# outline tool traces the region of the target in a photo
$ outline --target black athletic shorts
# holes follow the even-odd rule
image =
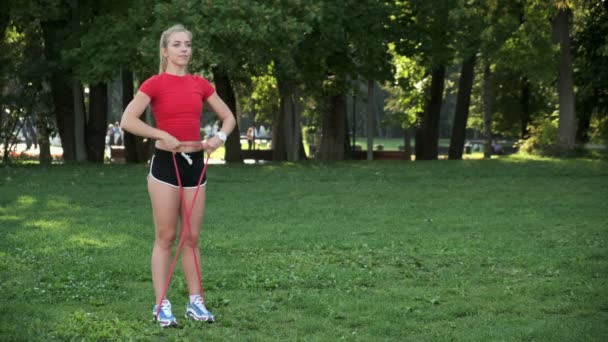
[[[204,167],[203,151],[191,153],[183,153],[189,157],[187,158],[180,153],[176,153],[175,158],[177,162],[180,177],[183,188],[196,188],[198,184],[199,179]],[[155,148],[153,155],[150,162],[150,169],[149,176],[156,180],[174,187],[178,187],[179,185],[176,175],[172,152]],[[206,186],[207,176],[205,173],[201,186]],[[189,164],[188,158],[193,163]]]

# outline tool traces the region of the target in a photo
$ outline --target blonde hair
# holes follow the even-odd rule
[[[180,32],[184,32],[188,35],[190,40],[192,40],[192,33],[188,30],[181,24],[176,24],[164,31],[161,35],[159,47],[160,61],[159,70],[159,74],[165,72],[167,67],[167,59],[163,55],[163,49],[167,49],[169,42],[169,37],[174,33]]]

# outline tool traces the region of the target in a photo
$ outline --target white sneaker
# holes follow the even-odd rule
[[[160,311],[159,310],[157,318],[157,305],[154,305],[153,312],[154,320],[159,322],[161,327],[176,326],[177,322],[175,317],[172,312],[171,307],[170,301],[165,299],[162,303]]]
[[[214,316],[206,307],[202,297],[198,295],[194,302],[187,303],[186,313],[185,317],[188,318],[200,321],[204,321],[210,323],[215,322]]]

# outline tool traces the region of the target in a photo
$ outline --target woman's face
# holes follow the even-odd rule
[[[169,42],[167,47],[165,50],[165,57],[167,57],[168,63],[173,64],[179,67],[185,67],[188,65],[191,54],[191,42],[189,37],[186,32],[174,32],[169,37]]]

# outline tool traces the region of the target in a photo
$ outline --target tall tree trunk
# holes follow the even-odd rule
[[[123,131],[123,140],[125,160],[128,163],[140,163],[145,161],[142,154],[143,150],[143,138],[126,131]],[[122,109],[125,109],[134,97],[134,86],[133,73],[127,69],[121,69],[121,75]]]
[[[37,133],[39,150],[39,161],[41,165],[50,165],[52,162],[52,157],[50,149],[50,137],[49,130],[48,126],[46,122],[41,122],[36,125],[37,129]],[[42,116],[47,114],[38,114],[38,121],[43,120]]]
[[[572,16],[572,11],[569,9],[560,8],[553,22],[554,36],[555,41],[560,44],[561,50],[559,68],[558,86],[559,106],[558,140],[557,142],[559,147],[565,149],[573,149],[575,145],[576,129],[576,123],[575,100],[572,61],[570,46],[570,32]]]
[[[367,160],[373,160],[373,148],[374,126],[374,117],[373,113],[374,109],[373,103],[374,93],[374,84],[373,80],[368,80],[367,106],[367,125],[366,129],[367,143]]]
[[[51,95],[59,134],[63,151],[63,160],[68,161],[76,160],[75,137],[75,132],[74,99],[70,79],[70,71],[56,67],[50,70],[49,82],[51,90]],[[61,51],[60,42],[66,38],[63,36],[68,26],[68,21],[64,20],[57,20],[53,21],[44,21],[40,23],[44,42],[44,51],[46,60],[52,62],[57,62],[61,60]]]
[[[273,129],[273,160],[280,160],[297,161],[306,156],[301,154],[301,147],[303,148],[300,119],[301,115],[301,106],[299,102],[299,91],[292,81],[279,78],[278,83],[280,98],[280,106]]]
[[[466,128],[469,112],[471,92],[474,79],[474,69],[476,61],[476,53],[474,53],[463,62],[459,83],[459,87],[457,99],[454,119],[451,138],[448,155],[448,159],[454,159],[458,160],[462,159],[464,145],[466,134]]]
[[[592,106],[585,106],[582,109],[579,105],[578,121],[576,135],[576,140],[577,144],[583,145],[589,142],[589,128],[590,128],[592,112],[593,112]],[[593,98],[598,99],[601,97],[600,90],[598,87],[594,87],[593,91],[594,95]]]
[[[79,81],[73,81],[72,86],[73,93],[74,99],[74,109],[75,121],[74,125],[75,133],[75,138],[76,160],[81,162],[87,160],[87,155],[85,135],[86,115],[84,101],[83,87]]]
[[[155,141],[152,139],[148,139],[144,140],[143,138],[124,131],[123,134],[123,140],[125,160],[128,163],[145,163],[151,156],[151,149]],[[122,106],[123,111],[134,97],[134,86],[133,73],[127,69],[121,69],[121,78]]]
[[[218,95],[225,102],[232,112],[236,119],[236,100],[231,81],[225,71],[220,67],[215,67],[213,70],[214,79]],[[228,137],[225,146],[225,162],[243,162],[240,140],[240,130],[239,132],[238,121],[234,129]]]
[[[530,83],[529,79],[525,76],[522,78],[521,89],[521,99],[520,97],[521,105],[521,114],[520,139],[526,139],[528,135],[528,126],[530,118],[530,95],[531,97]]]
[[[305,151],[303,154],[304,149],[302,131],[301,121],[302,109],[302,105],[300,101],[301,95],[300,88],[296,87],[292,98],[293,104],[293,110],[292,114],[293,118],[293,122],[291,130],[292,132],[291,136],[292,136],[291,150],[292,160],[288,154],[288,160],[293,161],[297,161],[302,159],[306,159]]]
[[[94,162],[99,162],[103,163],[104,159],[106,127],[107,125],[108,101],[108,91],[106,83],[101,82],[91,86],[90,88],[89,105],[89,116],[86,127],[86,143],[88,160]]]
[[[74,97],[72,91],[72,87],[67,78],[63,75],[58,74],[51,76],[50,84],[51,88],[51,95],[53,100],[59,135],[60,135],[61,145],[63,152],[63,160],[68,161],[76,160],[75,131]]]
[[[416,131],[416,160],[437,160],[438,153],[439,124],[445,77],[445,66],[439,65],[432,70],[432,79],[430,89],[430,95],[425,102],[424,109],[420,123]]]
[[[388,130],[382,130],[382,121],[380,117],[380,110],[377,109],[382,107],[377,105],[377,96],[381,96],[381,92],[377,92],[375,91],[376,85],[375,81],[371,81],[372,83],[372,89],[374,89],[374,91],[371,101],[372,99],[373,109],[373,113],[375,116],[375,128],[377,129],[377,133],[379,138],[387,138]]]
[[[346,110],[346,95],[342,93],[327,96],[328,105],[323,117],[321,146],[319,155],[321,160],[344,160],[349,150],[349,142],[347,129]]]
[[[484,133],[484,158],[487,159],[491,158],[492,152],[492,118],[490,88],[490,82],[491,74],[490,67],[487,61],[484,69],[483,82],[483,111]]]
[[[286,143],[285,130],[286,123],[285,122],[285,116],[283,112],[282,104],[283,100],[281,98],[281,104],[279,110],[275,114],[272,125],[272,138],[273,160],[276,161],[286,161],[287,159]],[[281,93],[283,87],[279,81],[279,93]]]

